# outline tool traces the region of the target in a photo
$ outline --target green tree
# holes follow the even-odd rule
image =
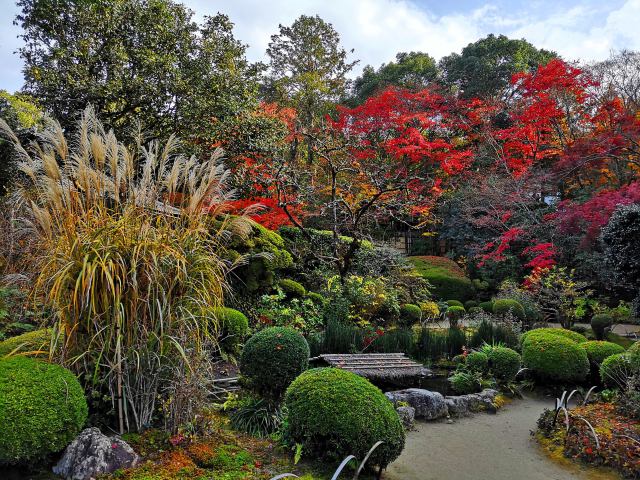
[[[366,99],[389,86],[395,86],[415,90],[419,90],[426,87],[438,77],[439,71],[434,59],[426,53],[418,52],[401,52],[396,55],[396,61],[383,64],[376,70],[368,64],[364,69],[363,73],[353,82],[352,95],[348,102],[354,106],[363,103]]]
[[[140,119],[148,137],[166,137],[172,132],[183,138],[198,139],[198,144],[208,145],[217,132],[228,130],[229,119],[237,118],[239,113],[256,105],[259,67],[248,64],[245,58],[245,46],[232,37],[232,24],[225,15],[206,17],[200,26],[192,20],[193,12],[172,0],[106,0],[102,1],[44,0],[18,0],[21,11],[14,22],[22,26],[25,46],[19,50],[25,64],[25,91],[39,100],[43,106],[67,128],[74,127],[76,114],[91,103],[107,127],[114,128],[117,134],[128,133]]]
[[[43,116],[42,112],[33,99],[26,95],[20,94],[11,94],[4,90],[0,90],[0,119],[4,120],[15,134],[24,143],[33,138],[43,120]],[[16,169],[16,159],[12,143],[0,137],[0,195],[4,194],[8,188]]]
[[[347,74],[357,62],[347,62],[348,52],[340,46],[340,36],[330,23],[325,22],[318,16],[308,16],[302,15],[290,26],[279,25],[279,33],[272,36],[267,51],[269,59],[269,75],[265,87],[266,97],[283,105],[293,107],[297,110],[298,128],[303,134],[309,133],[317,126],[323,115],[329,112],[335,103],[345,96],[348,85]],[[308,140],[308,161],[312,159],[312,143]]]
[[[542,49],[538,49],[524,39],[514,40],[502,35],[496,36],[491,34],[486,37],[468,45],[463,49],[461,54],[454,53],[441,59],[439,65],[442,70],[445,84],[459,88],[463,97],[468,98],[479,97],[486,98],[495,97],[508,85],[512,75],[517,72],[530,71],[556,57],[557,53]]]

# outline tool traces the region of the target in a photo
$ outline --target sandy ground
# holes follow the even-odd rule
[[[517,400],[506,406],[497,415],[481,414],[457,420],[451,425],[444,422],[417,422],[417,430],[408,433],[405,449],[400,457],[390,465],[383,476],[385,480],[563,480],[580,479],[599,480],[619,479],[617,475],[602,471],[588,470],[567,461],[566,465],[553,462],[542,453],[529,433],[536,427],[536,421],[543,409],[553,407],[553,398],[529,397],[523,400]]]

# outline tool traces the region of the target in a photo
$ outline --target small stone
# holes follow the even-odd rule
[[[118,469],[127,468],[137,465],[140,461],[139,457],[127,443],[117,437],[109,437],[103,434],[96,428],[89,428],[82,431],[66,449],[62,458],[53,468],[54,473],[63,477],[68,480],[88,480],[93,479],[100,474],[111,473]]]

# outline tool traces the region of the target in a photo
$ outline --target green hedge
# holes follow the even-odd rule
[[[65,448],[81,430],[87,418],[88,410],[83,389],[74,375],[62,367],[23,356],[17,356],[0,360],[0,463],[21,463],[38,461]]]
[[[587,377],[590,367],[589,361],[585,350],[580,348],[579,344],[567,338],[547,332],[540,332],[536,334],[530,334],[524,339],[522,350],[522,358],[525,366],[533,371],[540,379],[561,382],[582,382]]]
[[[524,308],[521,303],[516,300],[510,299],[497,299],[493,304],[493,313],[497,315],[504,315],[510,312],[514,315],[513,316],[522,321],[526,320],[526,316]]]
[[[490,368],[496,378],[500,380],[509,381],[515,379],[516,375],[520,368],[522,359],[520,355],[515,350],[505,347],[493,347],[488,355]]]
[[[334,368],[320,368],[307,371],[293,381],[286,393],[285,403],[288,413],[288,421],[286,425],[286,434],[293,442],[303,444],[306,454],[338,461],[351,454],[362,460],[373,444],[381,440],[386,442],[376,449],[368,463],[385,467],[401,454],[405,441],[405,434],[399,418],[392,404],[379,389],[363,378],[351,372]]]
[[[487,301],[483,302],[480,302],[478,306],[484,310],[484,311],[489,313],[493,313],[493,309],[494,303],[493,301]]]
[[[532,336],[547,335],[551,335],[565,338],[577,343],[583,343],[587,341],[586,337],[576,332],[562,328],[540,328],[525,332],[522,336],[522,340],[523,344],[528,337]]]
[[[461,307],[465,308],[465,306],[461,301],[457,300],[447,300],[446,302],[449,307],[454,306]]]
[[[5,340],[0,343],[0,357],[3,357],[13,352],[25,354],[30,352],[34,355],[41,356],[48,356],[51,341],[52,329],[41,329],[25,333]]]
[[[241,373],[248,379],[252,388],[259,393],[279,398],[293,380],[308,367],[309,353],[309,347],[306,340],[300,333],[293,329],[285,327],[273,327],[260,331],[248,339],[241,354],[240,367]]]
[[[611,342],[595,340],[596,341],[588,341],[579,344],[586,352],[591,363],[599,365],[608,357],[615,354],[624,353],[625,349],[621,346]]]
[[[478,302],[477,302],[473,300],[469,300],[463,303],[465,304],[463,305],[467,311],[473,308],[479,307]]]
[[[325,298],[320,294],[315,292],[307,292],[307,298],[308,298],[312,300],[314,304],[322,306],[325,302]]]

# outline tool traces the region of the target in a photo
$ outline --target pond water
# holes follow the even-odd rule
[[[55,475],[48,469],[37,472],[29,471],[23,468],[17,467],[0,466],[0,479],[3,480],[61,480],[61,477]],[[37,469],[37,466],[33,467]]]
[[[532,395],[522,400],[515,400],[494,415],[480,414],[456,420],[451,425],[443,421],[417,423],[416,430],[408,433],[405,449],[399,458],[389,466],[383,477],[386,480],[459,480],[480,479],[503,480],[523,479],[530,480],[573,480],[578,479],[601,480],[617,480],[621,478],[617,474],[607,471],[590,469],[573,463],[568,460],[559,463],[547,458],[529,433],[536,428],[536,421],[544,409],[553,407],[553,398]]]

